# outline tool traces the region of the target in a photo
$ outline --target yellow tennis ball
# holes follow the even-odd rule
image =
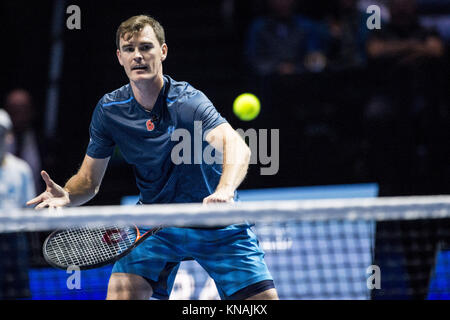
[[[259,115],[260,111],[260,102],[258,98],[254,94],[248,93],[243,93],[237,97],[234,101],[233,106],[233,111],[238,118],[244,121],[249,121],[255,119]]]

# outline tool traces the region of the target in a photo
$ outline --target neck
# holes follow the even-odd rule
[[[148,111],[152,110],[155,104],[164,83],[162,75],[158,76],[151,80],[138,82],[130,81],[130,84],[132,88],[134,96],[138,103],[142,106]]]

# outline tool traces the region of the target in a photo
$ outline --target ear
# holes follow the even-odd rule
[[[168,50],[168,46],[164,43],[161,47],[161,60],[163,63],[167,57]]]
[[[122,67],[123,65],[123,64],[120,50],[118,49],[117,48],[116,54],[119,62]]]

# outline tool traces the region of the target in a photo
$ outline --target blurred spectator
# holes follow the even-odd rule
[[[25,207],[27,201],[35,196],[34,183],[29,165],[24,161],[7,152],[6,151],[8,143],[12,141],[11,136],[12,123],[9,116],[5,111],[0,109],[0,210]],[[0,299],[24,298],[29,296],[28,279],[28,245],[25,233],[0,233],[0,245],[2,258],[0,260]]]
[[[400,117],[416,117],[424,112],[429,113],[431,105],[440,103],[444,75],[443,70],[442,58],[444,54],[444,45],[439,35],[436,31],[421,26],[419,22],[415,0],[391,0],[389,8],[391,17],[389,23],[385,25],[379,30],[375,30],[370,33],[367,45],[367,52],[371,69],[375,82],[373,86],[375,90],[373,98],[366,110],[366,117],[372,119],[387,120]]]
[[[11,132],[12,128],[12,123],[8,114],[5,110],[0,109],[0,209],[10,208],[25,207],[26,202],[35,194],[34,182],[30,166],[25,162],[8,152],[7,153],[8,146],[13,140]]]
[[[338,0],[336,3],[337,6],[328,20],[330,38],[327,47],[328,67],[332,69],[341,69],[349,67],[361,66],[365,63],[366,57],[365,51],[368,31],[366,24],[367,17],[365,12],[361,12],[357,5],[358,0]]]
[[[442,58],[444,54],[444,45],[437,32],[423,27],[419,22],[415,0],[391,0],[389,5],[391,18],[388,24],[382,25],[381,29],[370,32],[367,48],[370,75],[372,80],[372,96],[365,110],[367,138],[372,150],[376,150],[369,156],[376,178],[393,188],[386,193],[400,195],[418,191],[417,181],[428,181],[420,184],[421,192],[433,192],[433,186],[443,178],[436,174],[440,171],[433,162],[437,160],[448,142],[441,141],[449,127],[444,122],[445,116],[441,113],[446,110],[444,97],[446,76],[445,65]],[[427,168],[435,167],[431,174]]]
[[[267,4],[269,9],[269,15],[256,18],[252,23],[248,31],[246,46],[246,59],[253,71],[260,75],[276,74],[281,75],[296,74],[306,71],[320,71],[326,66],[326,61],[322,46],[322,38],[325,33],[325,27],[303,16],[296,14],[297,0],[267,0]]]
[[[419,24],[416,2],[415,0],[390,0],[390,13],[391,19],[390,23],[383,27],[378,32],[374,32],[368,43],[367,48],[368,55],[374,59],[385,59],[384,63],[397,64],[407,64],[411,65],[417,63],[419,59],[426,58],[441,57],[444,53],[444,46],[437,32],[425,28]]]
[[[41,159],[40,150],[38,142],[38,137],[33,127],[33,123],[35,115],[35,111],[31,96],[28,91],[21,89],[15,89],[6,96],[5,107],[11,118],[13,125],[14,140],[10,147],[10,152],[20,158],[26,161],[32,169],[34,181],[38,184],[35,186],[38,191],[42,189],[40,174],[41,168]]]

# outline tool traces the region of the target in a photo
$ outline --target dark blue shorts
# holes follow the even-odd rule
[[[181,261],[191,259],[196,260],[208,273],[214,281],[222,299],[233,298],[246,298],[245,291],[247,287],[258,288],[260,292],[273,287],[272,277],[264,261],[264,253],[259,246],[256,236],[248,225],[233,225],[220,229],[197,229],[172,227],[163,229],[147,239],[129,254],[115,263],[112,272],[137,274],[147,279],[152,286],[154,299],[168,299]],[[259,292],[252,292],[251,296]],[[240,297],[235,297],[238,292]]]

